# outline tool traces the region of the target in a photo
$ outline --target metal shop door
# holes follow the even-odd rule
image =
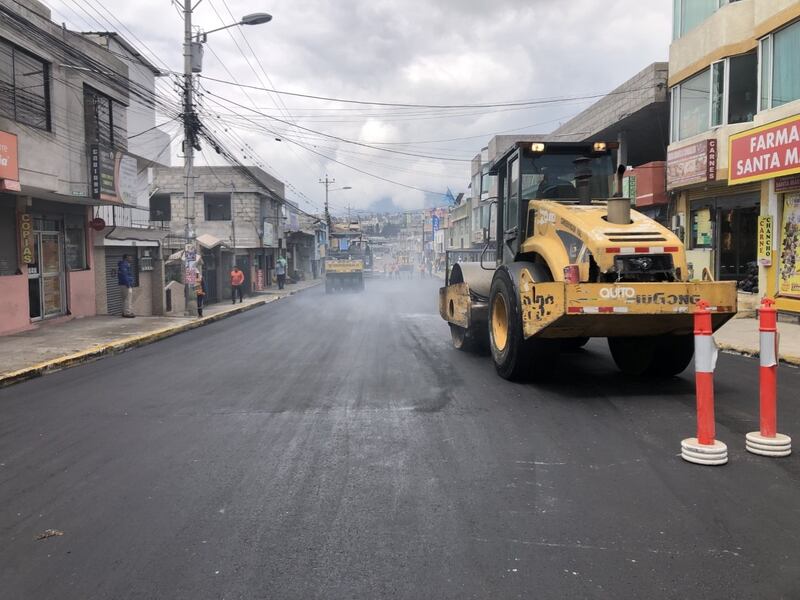
[[[117,265],[121,261],[124,254],[128,253],[127,250],[119,248],[105,248],[105,255],[106,264],[105,273],[106,290],[107,306],[107,315],[122,316],[122,296],[119,288],[118,279],[118,269]]]

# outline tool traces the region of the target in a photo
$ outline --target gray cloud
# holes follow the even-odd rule
[[[672,4],[661,0],[355,0],[274,0],[268,3],[227,0],[235,17],[255,11],[269,11],[275,18],[270,24],[231,31],[263,82],[267,81],[241,37],[244,33],[274,85],[280,89],[329,96],[395,102],[463,104],[608,92],[651,62],[667,59]],[[427,190],[465,190],[469,176],[468,163],[448,163],[382,153],[298,132],[242,109],[230,107],[226,112],[238,112],[281,132],[283,143],[241,119],[225,114],[226,127],[252,145],[278,177],[289,181],[320,206],[323,192],[316,180],[327,172],[354,190],[335,194],[335,206],[364,207],[385,196],[407,207],[422,201],[422,194],[358,173],[291,144],[289,139],[367,172]],[[520,110],[447,117],[440,113],[361,107],[283,97],[283,101],[300,125],[341,137],[366,141],[399,142],[457,138],[539,124],[535,129],[547,132],[589,104],[576,101]],[[105,6],[174,70],[180,70],[182,26],[178,12],[164,0],[110,1]],[[209,45],[241,83],[262,85],[226,31],[209,37]],[[485,144],[489,137],[434,144],[392,146],[413,153],[470,158]],[[233,87],[205,82],[208,88],[237,102],[283,118],[270,94]],[[220,25],[214,7],[227,23],[232,21],[222,0],[203,0],[197,8],[194,22],[209,30]],[[66,20],[75,29],[85,29],[87,17],[65,0],[52,0],[56,20]],[[204,75],[230,80],[220,63],[207,51]],[[98,0],[78,0],[82,4]]]

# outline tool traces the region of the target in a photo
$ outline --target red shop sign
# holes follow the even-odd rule
[[[799,115],[729,136],[729,185],[744,183],[800,173],[800,115]]]

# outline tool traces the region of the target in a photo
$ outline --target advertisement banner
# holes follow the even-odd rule
[[[772,216],[758,216],[758,232],[757,236],[758,246],[758,263],[762,266],[772,266],[773,238],[773,220]]]
[[[262,220],[262,233],[263,231],[262,243],[263,247],[270,248],[277,247],[277,244],[275,232],[275,225],[266,218]]]
[[[800,191],[800,174],[776,178],[774,184],[776,193],[780,193],[794,191]]]
[[[676,187],[716,180],[717,158],[717,140],[709,139],[688,146],[668,151],[666,172],[667,182],[667,188],[671,189]]]
[[[800,193],[785,196],[783,210],[781,250],[779,278],[779,295],[796,298],[800,298]]]
[[[117,190],[115,178],[116,170],[116,162],[114,152],[97,144],[90,145],[90,185],[92,198],[102,200],[113,202],[118,201]]]
[[[20,247],[20,257],[23,264],[31,264],[35,263],[34,252],[33,219],[31,214],[21,212],[17,213],[18,219],[18,232]]]
[[[139,182],[137,161],[134,157],[117,152],[115,167],[115,191],[117,198],[121,203],[135,205],[137,202],[137,196],[139,192]],[[146,192],[143,188],[142,192]]]
[[[733,185],[800,173],[800,115],[751,129],[729,137],[729,185]]]
[[[0,131],[0,180],[7,180],[15,182],[19,182],[17,136],[11,133]]]

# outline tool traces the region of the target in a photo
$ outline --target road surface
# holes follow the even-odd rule
[[[692,372],[661,384],[618,375],[603,340],[593,340],[585,350],[565,356],[551,383],[512,385],[496,377],[489,358],[454,351],[435,307],[437,281],[368,281],[367,293],[326,296],[321,288],[119,355],[0,391],[0,597],[17,599],[492,598],[800,598],[800,463],[797,456],[773,461],[744,452],[744,433],[756,428],[758,361],[723,354],[717,369],[717,434],[730,448],[730,464],[717,468],[693,466],[678,458],[680,440],[694,434]],[[800,371],[781,367],[779,430],[800,438]],[[36,540],[48,528],[64,534]]]

